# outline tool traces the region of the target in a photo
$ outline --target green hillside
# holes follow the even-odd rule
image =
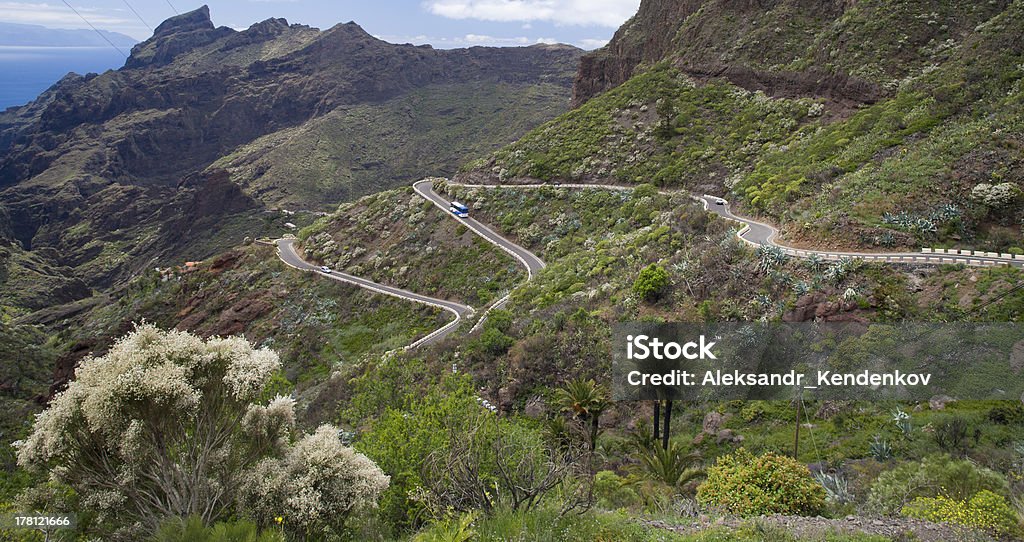
[[[488,84],[469,82],[428,87],[382,103],[361,104],[340,108],[305,124],[262,137],[214,162],[210,167],[226,169],[247,192],[272,205],[324,209],[334,204],[414,181],[430,175],[450,175],[465,158],[489,153],[566,110],[566,88],[553,84]]]
[[[783,3],[777,9],[727,15],[714,11],[712,1],[686,19],[661,59],[638,66],[636,76],[540,128],[485,161],[472,164],[476,171],[502,179],[523,176],[551,179],[609,180],[684,187],[696,192],[721,194],[781,225],[785,238],[796,244],[891,249],[936,245],[1007,251],[1021,248],[1021,146],[1024,6],[1018,1],[1006,5],[945,2],[940,5],[911,2],[855,4],[836,19],[808,19]],[[621,33],[626,43],[646,30],[635,21]],[[722,69],[710,74],[700,63],[721,63]],[[877,95],[852,92],[850,88],[877,88]],[[744,31],[755,27],[773,29],[764,34]]]

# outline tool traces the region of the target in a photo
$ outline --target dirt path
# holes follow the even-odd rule
[[[847,533],[858,533],[888,537],[894,541],[911,540],[918,542],[953,542],[960,541],[983,542],[996,540],[986,535],[975,531],[967,531],[948,524],[939,524],[906,518],[871,518],[851,515],[841,519],[832,519],[820,517],[764,516],[759,518],[742,519],[738,518],[718,518],[714,520],[704,517],[690,525],[674,525],[661,521],[644,521],[645,525],[682,534],[694,534],[705,530],[717,528],[736,529],[758,523],[782,528],[800,538],[813,538],[836,532]]]

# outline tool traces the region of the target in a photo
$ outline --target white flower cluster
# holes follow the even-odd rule
[[[291,433],[294,429],[296,424],[295,409],[295,400],[287,396],[277,396],[268,406],[251,405],[243,417],[242,428],[253,441],[261,444],[265,444],[276,453],[283,451],[288,444]]]
[[[52,401],[49,408],[37,417],[33,432],[19,450],[19,460],[24,466],[46,463],[56,459],[73,462],[80,450],[80,443],[68,437],[84,431],[108,442],[110,448],[128,452],[139,449],[138,443],[122,442],[125,437],[139,437],[141,429],[132,425],[134,421],[158,414],[164,423],[174,422],[177,416],[187,416],[194,412],[201,399],[201,392],[193,376],[199,374],[198,365],[208,362],[210,357],[202,340],[184,332],[163,332],[150,325],[142,325],[114,345],[105,357],[85,359],[76,372],[76,379]]]
[[[228,357],[229,361],[223,380],[235,399],[239,401],[248,401],[254,398],[280,367],[280,362],[276,353],[267,349],[255,350],[248,341],[240,337],[211,340],[210,348],[219,351]]]
[[[486,399],[479,396],[476,397],[478,403],[484,408],[489,411],[496,414],[498,410],[496,406],[491,403]]]
[[[232,484],[255,459],[245,455],[247,431],[234,428],[234,421],[248,421],[276,446],[258,448],[280,451],[294,423],[293,401],[279,397],[267,407],[250,407],[279,366],[277,355],[268,350],[256,350],[242,338],[204,340],[182,331],[164,332],[151,325],[140,325],[101,357],[84,359],[68,389],[54,398],[47,410],[38,415],[31,435],[17,448],[20,465],[48,471],[52,479],[68,484],[88,499],[87,506],[121,520],[136,520],[160,513],[147,508],[153,501],[139,498],[141,478],[159,489],[144,489],[185,516],[189,513],[188,502],[199,498],[205,508],[228,507],[233,496],[221,497],[218,489]],[[182,488],[177,481],[194,475],[194,481]]]
[[[996,208],[1006,207],[1019,200],[1022,194],[1021,188],[1014,183],[1007,182],[993,185],[985,183],[976,185],[971,192],[971,198],[989,207]]]
[[[337,427],[322,425],[316,432],[301,439],[280,459],[265,459],[253,471],[246,481],[242,506],[264,520],[282,516],[286,528],[294,525],[306,532],[340,533],[346,519],[353,511],[374,506],[380,494],[389,486],[390,480],[372,461],[341,443]]]

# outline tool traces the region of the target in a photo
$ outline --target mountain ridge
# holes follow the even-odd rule
[[[124,47],[134,46],[139,41],[122,33],[100,30],[102,37],[95,31],[91,29],[57,29],[39,25],[4,22],[0,22],[0,46],[39,47],[111,47],[104,37],[110,40],[115,46]]]
[[[74,269],[74,275],[92,288],[105,289],[151,266],[204,258],[241,242],[239,227],[267,208],[319,209],[371,192],[404,184],[413,170],[419,175],[452,173],[464,158],[460,152],[488,153],[562,111],[568,103],[572,77],[581,50],[566,46],[440,50],[421,46],[388,44],[371,36],[355,23],[340,24],[324,31],[271,18],[242,31],[213,26],[207,6],[162,22],[151,38],[136,45],[124,68],[100,74],[69,75],[30,104],[0,113],[0,196],[9,215],[18,250],[57,249],[54,266]],[[369,149],[315,151],[322,142],[337,146],[335,137],[323,139],[323,130],[355,134],[378,132],[377,138],[404,137],[409,144],[384,145]],[[281,136],[271,145],[298,144],[302,150],[277,154],[273,164],[253,142],[275,134]],[[432,102],[422,125],[438,133],[416,133],[405,109],[425,100]],[[230,154],[242,165],[213,165]],[[455,124],[433,121],[446,110]],[[257,219],[250,235],[268,233]],[[289,174],[265,176],[281,168]],[[170,220],[178,212],[190,220]],[[197,217],[195,207],[210,213]]]

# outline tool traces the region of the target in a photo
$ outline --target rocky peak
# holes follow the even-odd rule
[[[353,21],[336,25],[327,31],[327,34],[335,39],[339,39],[347,41],[380,41],[367,32],[358,24]]]
[[[283,18],[271,18],[251,25],[247,32],[251,32],[272,35],[277,35],[289,28],[289,24],[287,20]]]
[[[149,66],[162,66],[170,63],[180,54],[209,44],[236,31],[226,27],[215,28],[210,17],[209,8],[205,5],[195,10],[170,18],[158,26],[152,37],[132,48],[131,54],[125,65],[126,68],[139,68]]]
[[[181,32],[191,32],[199,30],[212,30],[215,28],[212,22],[208,6],[204,5],[198,9],[172,17],[166,20],[157,27],[154,33],[153,39],[164,37],[173,34]]]

